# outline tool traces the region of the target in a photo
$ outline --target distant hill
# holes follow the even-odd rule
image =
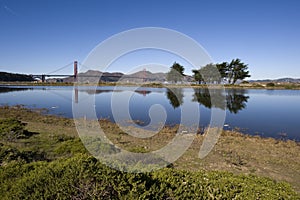
[[[121,80],[122,81],[140,82],[142,81],[153,82],[165,82],[166,80],[166,73],[153,73],[149,71],[140,71],[132,74],[124,75]]]
[[[81,73],[78,74],[78,81],[81,82],[94,83],[99,81],[99,77],[101,76],[101,81],[108,82],[115,82],[119,80],[124,74],[119,72],[111,73],[107,72],[103,72],[95,70],[88,70],[87,72]],[[66,77],[68,78],[59,79],[63,82],[73,82],[75,78],[71,77]]]
[[[95,70],[89,70],[85,72],[83,72],[78,74],[78,80],[79,82],[88,83],[97,83],[99,82],[99,78],[101,75],[101,81],[106,82],[132,82],[136,83],[141,82],[162,82],[160,83],[167,81],[167,73],[157,72],[159,73],[153,73],[149,71],[140,71],[130,74],[124,74],[120,72],[103,72]],[[47,79],[48,82],[73,82],[74,78],[70,76],[71,77],[63,78],[55,78]],[[184,82],[191,82],[194,80],[192,76],[186,75],[183,79]]]
[[[29,75],[21,74],[10,73],[6,72],[0,72],[0,81],[5,82],[30,82],[35,80]]]
[[[145,81],[158,82],[162,82],[166,81],[166,73],[153,73],[149,71],[141,71],[131,74],[124,74],[120,72],[103,72],[95,70],[88,70],[87,72],[79,73],[78,76],[78,81],[83,82],[85,82],[94,83],[99,81],[99,77],[101,76],[101,81],[106,82],[118,82],[116,81],[125,82],[140,82]],[[69,78],[60,79],[64,82],[73,82],[73,77],[67,77]]]
[[[269,79],[255,80],[251,80],[248,82],[256,82],[265,83],[269,82],[282,83],[300,83],[300,77],[299,79],[289,78],[280,78],[278,79]]]
[[[163,82],[167,81],[167,73],[157,72],[159,73],[153,73],[149,71],[140,71],[130,74],[125,74],[118,72],[112,72],[114,73],[106,72],[102,72],[95,70],[88,70],[87,72],[81,73],[78,74],[78,80],[81,82],[98,82],[100,75],[101,77],[101,81],[108,82],[118,82],[116,81],[125,82],[145,82],[143,81],[150,82]],[[185,81],[189,81],[189,82],[193,81],[193,77],[188,75],[186,76],[185,76],[183,80]],[[74,78],[70,77],[64,79],[64,82],[72,82]]]

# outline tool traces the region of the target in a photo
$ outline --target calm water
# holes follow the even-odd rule
[[[91,98],[95,99],[95,108],[98,118],[107,118],[114,121],[111,106],[112,95],[115,107],[130,95],[129,104],[129,112],[132,120],[138,120],[140,125],[145,126],[150,122],[149,111],[153,105],[159,105],[165,110],[166,118],[166,124],[171,125],[180,123],[181,117],[181,108],[198,105],[200,109],[200,126],[204,127],[209,124],[211,115],[211,107],[222,109],[226,109],[226,116],[224,129],[232,129],[239,128],[241,132],[253,135],[260,135],[264,137],[285,138],[292,139],[300,141],[300,90],[258,90],[252,89],[248,90],[234,89],[226,90],[224,94],[218,90],[213,91],[215,95],[227,100],[225,105],[224,102],[217,102],[211,103],[208,90],[202,89],[182,88],[178,88],[170,90],[165,88],[146,88],[120,87],[116,88],[112,87],[98,87],[95,92],[92,87],[79,87],[77,92],[80,101]],[[60,87],[42,86],[38,87],[4,86],[0,86],[0,105],[14,105],[21,104],[29,108],[45,108],[49,110],[49,114],[59,115],[72,118],[72,97],[76,95],[73,87]]]

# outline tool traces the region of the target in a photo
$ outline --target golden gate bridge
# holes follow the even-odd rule
[[[53,71],[46,74],[31,74],[30,76],[34,78],[38,78],[43,82],[47,81],[46,80],[46,77],[71,77],[73,78],[73,82],[76,82],[78,79],[78,77],[90,77],[99,78],[100,81],[100,77],[98,73],[98,75],[84,74],[78,74],[78,61],[75,61],[68,64]],[[144,68],[143,72],[144,72],[142,77],[134,76],[130,75],[126,75],[126,79],[142,79],[143,83],[144,82],[152,79],[147,79],[146,75],[146,71]],[[72,64],[73,66],[73,74],[59,74],[56,72],[58,72],[70,67]],[[78,103],[78,86],[74,87],[74,97],[75,103]],[[106,73],[105,77],[108,78],[108,77],[112,78],[116,78],[119,79],[123,76],[117,75],[107,75]],[[142,91],[144,90],[137,92],[142,94],[145,96],[147,93],[147,91]],[[88,69],[87,67],[81,64],[80,65]]]
[[[43,82],[47,81],[46,80],[46,77],[73,77],[75,82],[77,80],[78,70],[78,62],[76,61],[73,62],[68,64],[60,68],[46,74],[31,74],[30,76],[34,78],[34,79],[38,78]],[[73,63],[74,73],[72,75],[60,74],[53,74],[55,73],[71,66]]]
[[[51,72],[44,74],[30,74],[31,77],[35,79],[37,78],[41,80],[43,82],[45,82],[47,77],[69,77],[73,78],[74,83],[75,82],[78,80],[78,76],[83,77],[89,77],[100,78],[100,76],[99,75],[83,74],[78,75],[78,61],[74,61],[66,65]],[[143,76],[138,76],[126,75],[126,79],[142,79],[143,81],[144,82],[151,79],[146,77],[146,69],[142,70],[144,71]],[[73,63],[73,74],[59,74],[56,72],[58,72],[70,67]],[[123,76],[110,74],[111,75],[105,74],[105,77],[108,78],[120,78]],[[80,65],[85,67],[84,65],[80,64]]]

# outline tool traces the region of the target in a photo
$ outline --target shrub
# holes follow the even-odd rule
[[[58,143],[55,148],[54,151],[55,154],[60,156],[61,157],[67,155],[75,155],[77,153],[87,153],[87,151],[81,141],[80,138],[74,138],[72,139],[71,139]]]
[[[0,165],[4,165],[10,162],[14,161],[22,163],[27,163],[35,161],[39,161],[46,160],[46,158],[45,154],[41,152],[31,151],[21,151],[16,148],[5,145],[0,143]]]
[[[279,183],[267,178],[262,178],[251,175],[235,175],[225,172],[206,172],[204,171],[192,172],[166,168],[155,172],[147,173],[133,174],[114,170],[102,164],[92,157],[87,155],[79,154],[71,158],[58,160],[51,162],[38,162],[22,165],[14,163],[0,167],[0,191],[2,199],[299,199],[300,197],[287,183]]]
[[[255,83],[251,86],[258,88],[263,88],[264,86],[258,83]]]
[[[299,88],[299,85],[293,84],[288,84],[283,87],[286,89],[295,89]]]
[[[268,83],[265,85],[268,87],[274,87],[276,85],[272,82]]]
[[[10,118],[6,119],[0,119],[0,139],[6,140],[8,141],[12,141],[16,139],[27,138],[33,134],[24,129],[25,128],[25,124],[20,121],[16,119]]]

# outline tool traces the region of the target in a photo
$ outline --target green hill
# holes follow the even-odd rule
[[[7,82],[17,82],[17,81],[21,82],[25,82],[34,81],[34,80],[30,75],[20,74],[10,73],[4,72],[0,72],[0,81]]]

